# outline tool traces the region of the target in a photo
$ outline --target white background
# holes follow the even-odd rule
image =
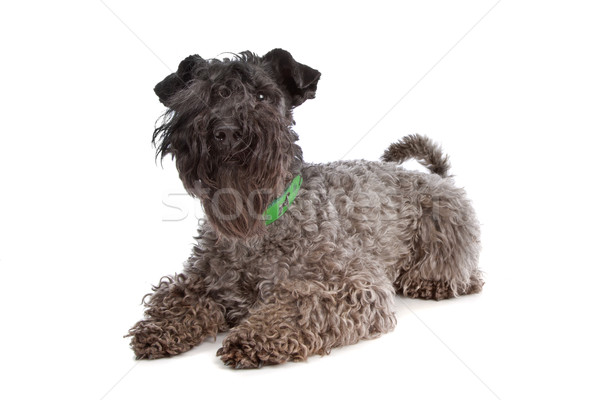
[[[598,398],[599,319],[597,293],[599,287],[597,169],[600,99],[600,14],[595,1],[493,1],[327,2],[179,2],[70,1],[66,2],[3,2],[0,11],[2,101],[0,229],[2,381],[0,396],[5,399],[262,398],[442,398],[479,399]],[[303,104],[295,114],[306,161],[315,162],[357,158],[377,160],[389,143],[411,133],[424,133],[442,144],[451,159],[458,184],[467,188],[484,226],[481,265],[488,281],[481,294],[442,302],[397,299],[398,328],[391,334],[299,363],[253,371],[231,371],[214,356],[223,337],[169,360],[135,362],[123,334],[142,315],[141,298],[161,276],[179,271],[190,250],[196,222],[193,204],[182,196],[169,196],[183,191],[171,161],[156,166],[150,140],[154,122],[163,110],[151,89],[187,55],[197,53],[206,58],[249,49],[262,55],[276,46],[289,50],[297,60],[323,72],[316,99]],[[162,204],[177,201],[181,212]]]

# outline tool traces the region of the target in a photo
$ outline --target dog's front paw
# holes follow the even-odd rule
[[[188,345],[176,335],[176,327],[167,325],[150,319],[151,320],[140,320],[134,327],[130,329],[128,336],[132,337],[130,345],[137,359],[156,359],[170,356],[178,354],[192,347]]]
[[[217,356],[221,358],[225,365],[238,369],[242,369],[259,368],[265,364],[250,347],[251,345],[246,345],[239,343],[223,343],[223,346],[217,352]]]
[[[305,360],[308,355],[308,351],[307,347],[300,343],[295,333],[278,332],[267,335],[248,329],[239,329],[230,333],[223,342],[223,347],[218,350],[217,354],[226,365],[238,369],[259,368],[265,365],[273,365],[283,363],[290,360],[296,361]]]

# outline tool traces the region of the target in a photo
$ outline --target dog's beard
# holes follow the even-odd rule
[[[225,166],[220,168],[212,187],[208,187],[200,182],[201,192],[200,198],[206,215],[209,221],[218,233],[230,237],[245,239],[265,232],[266,226],[262,214],[267,207],[284,187],[281,176],[264,176],[258,180],[252,176],[248,176],[245,170],[237,166]]]
[[[218,234],[232,238],[245,239],[266,233],[266,226],[263,214],[269,205],[282,193],[286,186],[299,171],[302,160],[300,148],[295,144],[289,142],[284,148],[275,144],[269,148],[258,147],[264,150],[260,153],[255,150],[242,162],[238,160],[221,164],[208,176],[195,182],[194,187],[190,192],[201,199],[206,216]]]

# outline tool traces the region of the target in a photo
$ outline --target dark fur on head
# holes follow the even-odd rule
[[[154,132],[153,142],[157,147],[157,156],[164,157],[169,154],[175,159],[180,178],[189,194],[200,198],[209,221],[218,233],[234,238],[247,238],[264,232],[265,226],[262,213],[300,170],[302,162],[302,151],[296,143],[298,136],[291,128],[293,124],[292,109],[314,96],[320,75],[318,71],[295,61],[287,51],[275,49],[261,57],[247,51],[235,55],[231,58],[205,60],[197,55],[189,56],[180,63],[178,70],[165,78],[154,89],[160,100],[168,109]]]

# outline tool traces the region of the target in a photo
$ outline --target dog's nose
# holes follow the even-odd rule
[[[240,139],[241,136],[238,130],[232,129],[219,129],[214,132],[214,137],[217,143],[221,146],[226,148],[230,148],[234,146]]]

